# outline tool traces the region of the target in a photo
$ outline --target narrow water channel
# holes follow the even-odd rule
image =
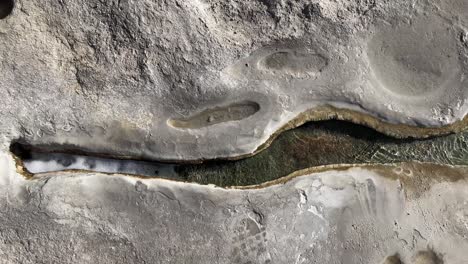
[[[323,165],[342,164],[358,164],[393,163],[414,161],[453,165],[468,165],[468,132],[424,139],[396,139],[384,135],[366,127],[343,121],[324,121],[308,123],[300,127],[284,132],[265,150],[251,157],[235,161],[210,161],[200,164],[170,164],[144,161],[126,160],[60,153],[39,152],[30,146],[24,146],[17,143],[13,145],[11,149],[22,161],[27,171],[33,174],[56,171],[71,170],[83,170],[99,172],[132,174],[137,176],[158,177],[204,184],[214,184],[220,186],[241,186],[258,184],[280,178],[299,170]]]

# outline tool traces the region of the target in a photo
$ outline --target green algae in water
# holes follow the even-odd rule
[[[424,139],[396,139],[386,136],[366,127],[342,121],[325,121],[321,122],[311,122],[295,129],[284,132],[267,149],[252,157],[236,161],[213,161],[198,165],[190,165],[178,166],[176,170],[180,176],[188,181],[204,184],[214,184],[220,186],[237,186],[254,185],[284,177],[296,171],[316,166],[337,164],[388,163],[396,163],[413,161],[452,165],[468,165],[468,132]]]

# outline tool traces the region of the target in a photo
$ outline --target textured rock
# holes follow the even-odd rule
[[[17,0],[11,14],[0,21],[0,96],[3,102],[0,108],[0,117],[7,126],[1,144],[6,148],[13,139],[51,149],[78,150],[115,156],[161,160],[194,160],[247,155],[257,150],[279,129],[298,118],[302,120],[333,117],[333,113],[341,109],[353,110],[352,114],[343,118],[370,125],[390,134],[424,136],[438,131],[411,133],[397,126],[383,127],[378,122],[403,126],[436,128],[457,123],[466,115],[467,61],[466,31],[468,10],[464,0],[446,1],[308,1],[231,1],[205,0],[175,1],[31,1]],[[318,114],[318,106],[335,106]],[[363,121],[363,116],[373,116],[376,122]],[[464,123],[442,132],[464,128]],[[9,10],[7,1],[2,1],[2,10]]]
[[[398,254],[403,263],[439,263],[424,260],[431,254],[421,254],[429,248],[440,256],[443,263],[466,264],[468,210],[467,168],[456,168],[415,164],[401,164],[390,166],[372,166],[361,168],[344,168],[319,172],[305,172],[305,176],[297,177],[300,173],[278,185],[249,190],[226,189],[160,180],[149,180],[81,173],[60,173],[29,181],[12,172],[14,164],[10,157],[3,155],[0,161],[1,210],[0,215],[0,257],[4,263],[262,263],[381,263],[388,256]]]
[[[467,128],[468,6],[465,0],[294,0],[139,0],[99,0],[47,1],[0,0],[0,201],[0,263],[305,263],[466,264],[468,248],[468,167],[449,164],[467,165],[467,132],[429,140],[383,140],[317,130],[296,130],[278,135],[309,120],[341,119],[361,124],[395,137],[427,137],[461,131]],[[39,151],[55,151],[139,160],[114,163],[125,168],[111,168],[111,172],[159,174],[162,169],[173,178],[223,185],[249,185],[232,188],[92,172],[72,171],[32,175],[24,173],[22,161],[9,152],[19,143]],[[216,160],[201,165],[163,166],[143,160],[190,162],[224,158],[239,159],[263,151],[278,136],[278,141],[254,158],[232,163]],[[81,159],[77,161],[94,168],[113,165],[103,159]],[[339,165],[344,162],[395,163],[384,165]],[[396,163],[415,160],[433,163]],[[56,167],[69,161],[57,159]]]

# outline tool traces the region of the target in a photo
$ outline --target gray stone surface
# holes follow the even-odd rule
[[[103,1],[93,0],[61,1],[35,1],[17,0],[11,14],[0,21],[0,118],[6,126],[2,126],[2,145],[6,148],[11,140],[20,139],[24,142],[43,146],[99,153],[115,156],[163,160],[196,160],[206,158],[231,157],[252,153],[276,131],[305,111],[328,105],[373,116],[390,123],[434,127],[452,124],[466,115],[467,61],[466,35],[468,10],[464,0],[412,1],[343,0],[299,1],[274,0],[242,1],[207,0],[173,1]]]
[[[8,150],[17,141],[40,149],[138,159],[189,161],[249,155],[266,146],[276,133],[311,119],[347,119],[395,136],[425,136],[461,130],[466,126],[468,79],[468,7],[466,0],[296,0],[139,0],[97,0],[51,1],[3,0],[0,6],[0,263],[243,263],[347,263],[467,264],[468,255],[468,168],[416,163],[387,165],[315,167],[260,186],[227,189],[159,179],[150,179],[76,171],[22,176],[21,167]],[[138,163],[129,162],[129,170],[138,171]],[[465,146],[461,144],[460,158],[464,158]]]
[[[0,157],[0,263],[248,263],[382,263],[385,258],[397,254],[404,263],[428,264],[433,262],[410,262],[414,258],[422,258],[418,252],[430,250],[445,263],[466,264],[468,248],[468,195],[467,168],[406,164],[357,168],[330,169],[320,172],[304,172],[305,176],[292,178],[284,183],[252,190],[227,189],[161,180],[153,180],[82,173],[57,173],[33,180],[26,180],[16,173],[13,161],[7,154]]]

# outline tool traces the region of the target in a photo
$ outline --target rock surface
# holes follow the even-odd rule
[[[0,5],[0,251],[0,263],[201,263],[297,263],[467,264],[468,254],[468,167],[450,164],[468,165],[467,132],[428,140],[381,141],[371,137],[351,138],[347,131],[344,136],[316,130],[296,130],[278,134],[312,120],[340,119],[371,127],[390,136],[423,138],[467,129],[468,55],[468,5],[466,0],[251,0],[97,0],[51,1],[1,0]],[[48,153],[53,151],[138,160],[121,161],[129,173],[164,169],[151,161],[191,162],[218,159],[200,165],[198,172],[187,165],[184,176],[174,165],[163,167],[180,180],[195,178],[198,182],[241,187],[233,188],[93,172],[73,171],[31,175],[23,173],[22,160],[9,151],[19,144]],[[222,158],[241,159],[266,149],[276,137],[278,141],[254,158],[228,164]],[[110,166],[103,157],[92,166]],[[364,162],[393,164],[357,165]],[[112,167],[111,172],[126,172]]]
[[[467,9],[466,0],[408,1],[345,0],[335,1],[238,0],[142,1],[121,0],[35,1],[17,0],[10,14],[9,1],[1,1],[0,11],[9,15],[0,20],[0,85],[2,132],[2,145],[6,148],[13,139],[51,149],[66,149],[117,156],[158,160],[195,160],[248,155],[259,149],[274,133],[295,119],[315,119],[320,117],[314,111],[325,105],[354,111],[345,118],[363,122],[361,115],[375,117],[379,122],[422,127],[439,127],[457,123],[465,117],[467,111],[466,94],[468,83]],[[383,132],[406,135],[399,129],[381,128]],[[333,114],[334,109],[320,114],[321,119]],[[306,118],[300,114],[308,111]]]
[[[401,164],[390,166],[371,166],[360,168],[342,168],[300,173],[279,185],[263,186],[249,190],[227,189],[161,180],[146,180],[127,177],[80,173],[58,173],[34,180],[25,180],[14,172],[15,165],[10,156],[2,155],[0,161],[1,210],[0,215],[0,258],[3,263],[311,263],[381,263],[386,257],[397,254],[404,263],[431,263],[423,260],[436,255],[438,263],[465,264],[468,248],[468,180],[466,167],[429,166],[420,164]]]

